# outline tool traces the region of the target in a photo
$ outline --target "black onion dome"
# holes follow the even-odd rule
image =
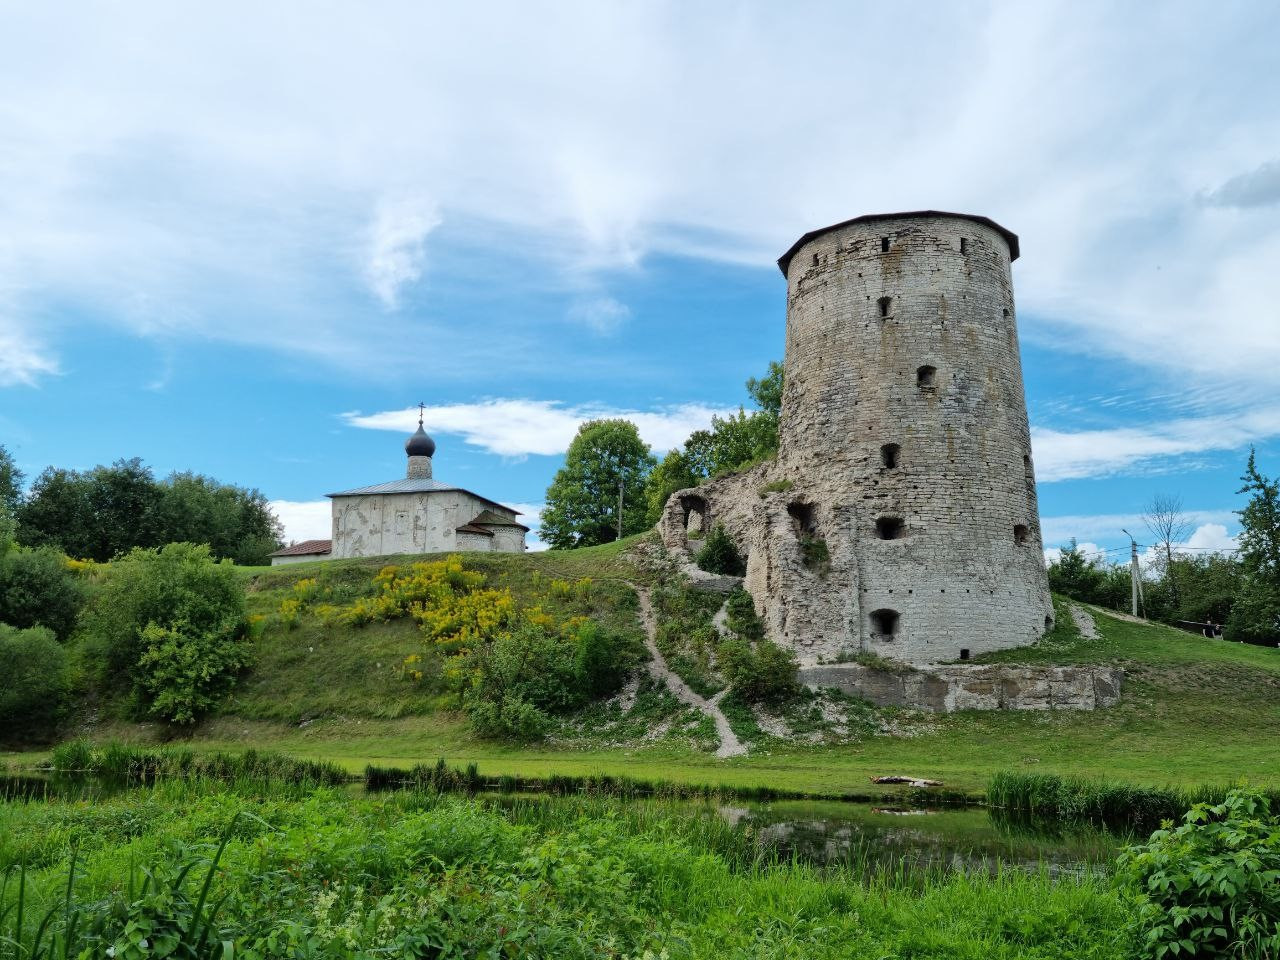
[[[420,423],[416,432],[406,441],[405,448],[407,455],[411,457],[418,456],[432,457],[436,448],[434,440],[426,433]]]

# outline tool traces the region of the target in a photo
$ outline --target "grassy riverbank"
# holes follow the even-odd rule
[[[1097,612],[1098,639],[1086,639],[1068,628],[1055,643],[989,656],[999,662],[1102,664],[1122,667],[1127,675],[1121,704],[1092,713],[970,712],[943,716],[892,710],[870,710],[860,727],[839,735],[827,729],[803,744],[761,735],[748,756],[720,761],[709,752],[695,716],[660,694],[641,692],[634,702],[592,707],[542,742],[518,745],[476,737],[448,694],[404,682],[400,665],[407,651],[421,648],[421,637],[412,621],[380,622],[361,628],[326,625],[308,611],[289,629],[277,620],[282,599],[295,595],[295,584],[322,571],[333,591],[364,589],[383,561],[340,561],[244,572],[251,609],[263,619],[252,669],[218,713],[181,739],[197,750],[273,749],[296,757],[331,761],[356,774],[368,764],[405,768],[444,757],[455,767],[475,763],[486,776],[615,775],[638,779],[841,794],[866,790],[871,776],[903,773],[943,780],[949,790],[980,793],[995,772],[1005,770],[1105,779],[1145,786],[1228,784],[1243,778],[1257,786],[1280,787],[1280,651],[1207,640],[1168,628],[1132,623]],[[621,580],[646,577],[617,545],[586,550],[523,556],[467,556],[466,561],[526,603],[557,603],[547,584],[592,577],[592,615],[618,630],[637,630],[633,595]],[[107,709],[76,723],[67,735],[147,744],[169,739],[163,727],[113,719]],[[0,755],[12,765],[30,765],[47,756],[47,749]]]
[[[1129,956],[1124,904],[1104,878],[1057,878],[1011,871],[992,876],[850,868],[818,869],[757,860],[756,847],[718,817],[678,815],[662,805],[559,799],[502,804],[419,792],[370,797],[327,789],[303,796],[287,787],[207,786],[172,783],[87,804],[66,802],[0,804],[0,870],[26,863],[23,926],[27,943],[47,913],[56,935],[70,916],[77,920],[74,948],[129,957],[143,938],[152,946],[193,939],[208,928],[208,943],[233,943],[236,957],[303,956],[783,957],[1095,958]],[[73,849],[77,850],[70,908],[65,897]],[[17,877],[11,873],[3,901],[17,903]],[[217,870],[208,868],[218,842],[229,837]],[[12,931],[16,915],[9,911],[0,934]]]

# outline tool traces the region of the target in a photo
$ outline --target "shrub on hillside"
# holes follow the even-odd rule
[[[51,548],[24,549],[18,548],[0,555],[0,622],[22,628],[38,626],[48,627],[59,639],[65,640],[70,634],[85,600],[86,588],[83,581],[69,567],[60,552]]]
[[[1134,916],[1144,955],[1157,960],[1174,957],[1205,958],[1213,957],[1272,958],[1280,955],[1280,826],[1272,816],[1267,799],[1259,793],[1233,790],[1220,805],[1197,804],[1185,815],[1183,825],[1157,830],[1146,844],[1131,847],[1119,858],[1117,878],[1135,898],[1137,909]]]
[[[574,622],[556,630],[546,623],[526,622],[514,629],[502,632],[491,642],[470,656],[471,683],[463,698],[472,725],[480,735],[528,739],[539,737],[547,729],[552,715],[564,713],[581,706],[593,698],[614,693],[640,658],[635,642],[589,621]]]
[[[171,544],[159,549],[138,548],[112,563],[82,621],[87,652],[104,686],[128,689],[135,713],[151,715],[176,724],[191,724],[216,704],[234,682],[248,659],[248,628],[243,590],[229,561],[214,562],[206,545]]]
[[[0,741],[9,743],[52,739],[66,704],[69,685],[68,654],[49,629],[39,627],[20,630],[0,624],[0,674],[4,679],[0,686]]]
[[[793,698],[799,693],[798,664],[793,653],[765,638],[764,624],[756,613],[752,597],[747,591],[739,589],[731,593],[726,603],[726,624],[735,635],[722,641],[717,652],[720,667],[735,696],[750,703],[781,704]]]
[[[716,524],[708,534],[701,549],[695,558],[698,568],[708,572],[742,577],[745,573],[745,562],[733,541],[720,524]]]

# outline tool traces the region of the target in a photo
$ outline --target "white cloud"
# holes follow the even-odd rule
[[[691,432],[708,426],[713,415],[726,416],[737,411],[694,404],[686,404],[650,411],[629,410],[597,405],[566,406],[558,402],[521,399],[492,399],[479,402],[426,407],[423,423],[429,432],[461,435],[467,444],[501,456],[556,455],[565,452],[581,424],[589,420],[605,418],[624,418],[636,424],[642,439],[657,451],[665,451],[682,444]],[[419,412],[417,407],[371,414],[347,413],[342,416],[351,426],[410,433],[416,427]]]
[[[327,499],[307,501],[274,500],[269,502],[269,507],[280,520],[284,527],[284,538],[286,543],[315,539],[330,539],[332,535],[331,501]]]
[[[1048,482],[1148,470],[1163,460],[1208,452],[1239,449],[1252,443],[1280,436],[1280,407],[1265,406],[1224,415],[1179,419],[1141,426],[1071,432],[1033,427],[1031,434],[1037,481]]]
[[[570,307],[568,315],[570,320],[587,327],[599,334],[610,334],[616,332],[631,315],[630,309],[624,304],[608,296],[577,301]]]
[[[386,307],[393,309],[397,306],[401,289],[420,279],[425,261],[425,242],[427,235],[441,223],[441,218],[435,206],[420,198],[400,198],[395,200],[384,199],[378,206],[370,232],[365,271],[369,286]]]
[[[1239,544],[1238,535],[1230,535],[1223,524],[1210,523],[1199,526],[1182,546],[1189,551],[1201,551],[1230,552],[1235,550]]]
[[[42,344],[38,343],[30,334],[17,326],[0,319],[0,386],[23,385],[32,386],[43,376],[55,374],[60,370],[57,361]]]
[[[1070,331],[1069,347],[1266,389],[1256,371],[1280,368],[1276,305],[1280,300],[1280,220],[1272,215],[1280,73],[1274,70],[1275,21],[1246,4],[1210,16],[1190,5],[1154,19],[1144,7],[1095,1],[961,5],[740,5],[728,10],[669,3],[542,6],[515,3],[312,8],[230,2],[186,10],[149,2],[85,6],[70,29],[56,4],[29,4],[6,12],[0,56],[0,287],[21,286],[28,302],[75,303],[83,313],[143,334],[212,337],[359,366],[405,353],[405,338],[385,335],[380,358],[359,338],[370,318],[342,308],[334,289],[355,278],[392,306],[424,270],[423,240],[441,216],[565,273],[638,263],[649,254],[689,255],[765,266],[802,231],[864,212],[934,206],[989,214],[1021,234],[1025,256],[1015,269],[1025,334]],[[385,196],[436,198],[440,213],[416,200],[378,201]],[[489,277],[490,264],[476,257],[469,278]],[[49,368],[26,362],[22,382]]]
[[[1126,528],[1141,542],[1150,537],[1141,513],[1122,514],[1066,515],[1041,517],[1042,540],[1047,544],[1063,545],[1073,537],[1083,541],[1128,541],[1123,532]],[[1225,525],[1236,523],[1236,515],[1230,510],[1185,510],[1184,515],[1188,522],[1200,525],[1200,530],[1206,527],[1217,527],[1225,530]]]

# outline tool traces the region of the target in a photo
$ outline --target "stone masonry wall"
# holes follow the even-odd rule
[[[1044,565],[1017,338],[1008,242],[997,230],[976,221],[953,217],[899,217],[852,224],[819,234],[795,252],[789,265],[785,381],[778,459],[743,475],[716,480],[672,496],[660,527],[667,549],[686,550],[688,505],[700,502],[705,526],[720,521],[748,555],[747,585],[773,638],[794,646],[805,664],[865,651],[912,663],[928,663],[1035,642],[1052,623],[1053,615]],[[826,563],[805,563],[818,542],[825,545]],[[769,492],[783,480],[790,489]]]

